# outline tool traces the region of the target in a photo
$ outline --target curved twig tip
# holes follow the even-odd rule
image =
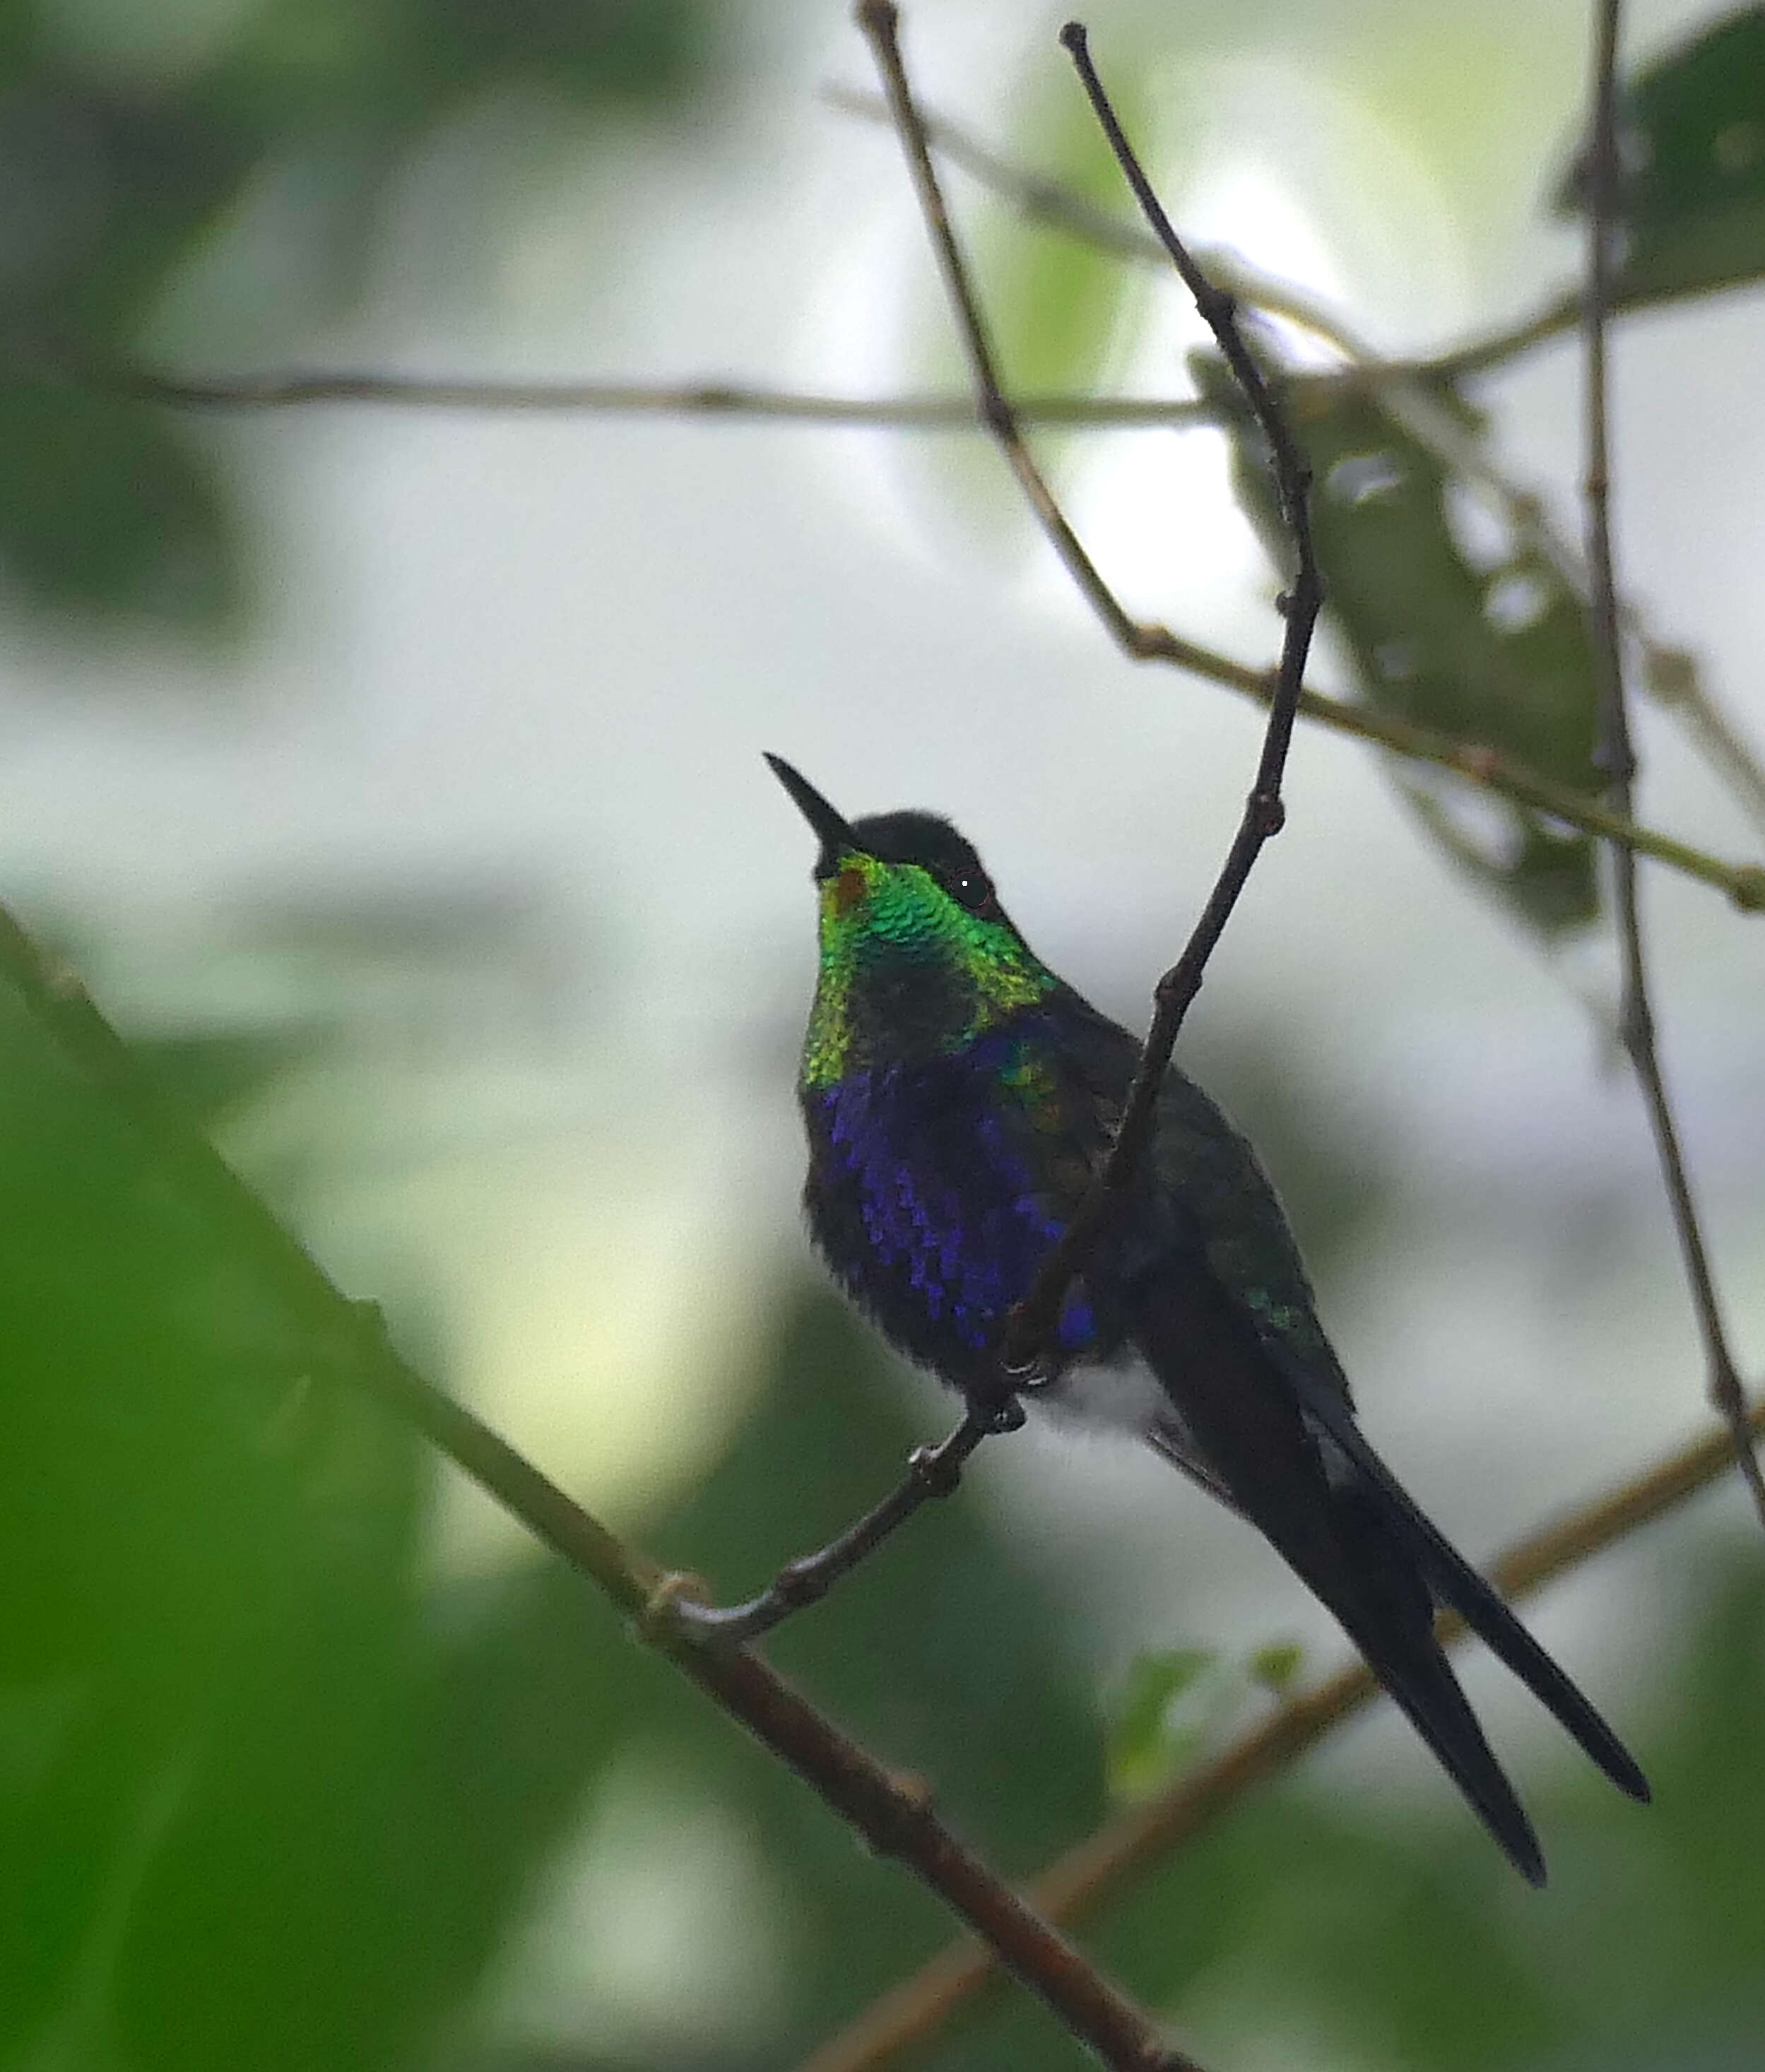
[[[1088,41],[1088,32],[1083,23],[1072,19],[1064,24],[1059,33],[1059,41],[1069,51],[1076,56],[1085,52]]]
[[[1734,872],[1731,888],[1731,897],[1736,906],[1744,911],[1765,911],[1765,866],[1748,865],[1740,867]]]

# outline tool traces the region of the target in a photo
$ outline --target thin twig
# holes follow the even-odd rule
[[[1742,912],[1765,912],[1765,866],[1756,863],[1732,864],[1657,831],[1644,828],[1583,792],[1543,775],[1504,752],[1307,689],[1301,697],[1300,716],[1384,746],[1406,758],[1436,765],[1487,789],[1541,809],[1565,823],[1643,854],[1721,890]],[[1269,676],[1208,653],[1166,654],[1155,650],[1147,659],[1165,660],[1240,690],[1266,705],[1272,693]]]
[[[1504,368],[1541,346],[1574,333],[1581,319],[1582,303],[1579,292],[1571,290],[1557,295],[1530,315],[1479,337],[1471,339],[1431,358],[1413,361],[1387,363],[1393,374],[1454,383]]]
[[[1122,130],[1092,66],[1082,27],[1075,22],[1060,32],[1101,126],[1142,209],[1212,332],[1266,440],[1279,503],[1296,552],[1295,578],[1283,602],[1285,634],[1261,753],[1242,820],[1211,894],[1179,958],[1157,983],[1154,1018],[1109,1153],[1080,1208],[1043,1263],[1033,1287],[1008,1321],[1003,1359],[1010,1372],[1033,1367],[1052,1342],[1065,1293],[1133,1173],[1152,1133],[1158,1096],[1183,1018],[1202,985],[1205,968],[1265,843],[1281,831],[1286,816],[1280,789],[1301,697],[1306,659],[1324,594],[1308,522],[1310,470],[1237,324],[1235,299],[1208,280],[1177,236]]]
[[[929,395],[872,398],[809,393],[707,379],[681,384],[614,381],[526,381],[396,375],[363,371],[295,370],[242,376],[205,377],[123,369],[92,368],[81,372],[90,385],[171,407],[227,409],[332,405],[503,413],[689,416],[929,431],[974,430],[983,424],[972,396]],[[1212,425],[1217,413],[1199,399],[1145,397],[1094,398],[1058,394],[1026,397],[1015,406],[1022,419],[1060,426],[1109,429]]]
[[[1306,519],[1310,475],[1236,328],[1233,302],[1203,276],[1164,216],[1091,72],[1077,29],[1062,31],[1141,205],[1216,335],[1270,443],[1283,508],[1295,535],[1298,560],[1279,671],[1268,687],[1269,718],[1255,783],[1223,870],[1183,955],[1158,984],[1154,1018],[1109,1156],[1084,1202],[1046,1260],[1031,1293],[1009,1319],[1002,1355],[1008,1371],[1030,1372],[1051,1338],[1066,1288],[1145,1146],[1156,1097],[1184,1015],[1200,984],[1204,966],[1261,847],[1281,827],[1280,782],[1301,694],[1305,656],[1323,597]],[[858,16],[870,43],[974,382],[980,410],[1051,543],[1096,613],[1129,655],[1189,660],[1194,652],[1162,628],[1143,627],[1125,611],[1080,543],[1023,442],[1013,408],[1003,393],[985,324],[949,216],[901,56],[895,6],[866,0]]]
[[[1109,254],[1165,269],[1170,257],[1155,234],[1096,207],[1064,183],[1017,165],[992,150],[955,121],[928,110],[921,104],[918,112],[929,146],[991,191],[1010,201],[1025,217]],[[1199,255],[1209,278],[1265,314],[1282,319],[1344,353],[1355,352],[1334,314],[1295,288],[1247,265],[1236,253],[1216,247]],[[893,124],[887,98],[834,85],[823,89],[828,104],[861,118]],[[1028,416],[1021,398],[1014,404],[1020,417]]]
[[[1145,233],[1098,209],[1060,181],[1018,165],[981,143],[961,125],[921,109],[924,127],[934,147],[987,187],[1012,199],[1026,216],[1119,257],[1163,262],[1165,255]],[[1358,373],[1368,384],[1448,384],[1502,370],[1540,347],[1574,334],[1582,322],[1584,303],[1578,287],[1558,293],[1529,314],[1426,358],[1387,360],[1368,355]],[[1346,335],[1334,314],[1287,284],[1273,282],[1226,253],[1212,253],[1206,261],[1210,274],[1259,307],[1347,351]],[[1694,299],[1675,287],[1633,286],[1622,283],[1610,304],[1613,314],[1628,314],[1667,302]],[[828,105],[862,118],[888,119],[887,104],[866,93],[833,84],[822,90]]]
[[[1121,1891],[1126,1881],[1210,1827],[1253,1788],[1274,1778],[1381,1694],[1364,1663],[1356,1663],[1289,1703],[1149,1802],[1130,1809],[1074,1848],[1035,1881],[1031,1895],[1051,1919],[1069,1926]],[[1735,1465],[1732,1435],[1725,1424],[1517,1542],[1494,1562],[1489,1574],[1506,1597],[1517,1601],[1585,1564],[1706,1488]],[[969,2000],[998,1980],[986,1953],[965,1942],[952,1945],[873,2003],[803,2063],[799,2072],[872,2072],[928,2040]],[[1442,1638],[1450,1646],[1464,1638],[1463,1622],[1450,1618],[1441,1621]],[[1749,1411],[1751,1429],[1765,1433],[1765,1402]]]
[[[1639,637],[1645,686],[1656,703],[1680,717],[1694,745],[1751,819],[1755,828],[1765,832],[1765,763],[1738,726],[1705,686],[1696,658],[1685,651],[1659,643],[1637,626],[1632,615],[1621,613],[1622,623]]]
[[[1039,522],[1091,605],[1121,643],[1133,652],[1142,631],[1116,599],[1066,518],[1020,436],[1016,413],[1002,390],[989,335],[952,228],[900,56],[897,8],[887,0],[862,0],[856,17],[873,50],[969,368],[979,417],[999,445]]]
[[[1578,288],[1565,290],[1528,318],[1424,360],[1385,363],[1386,372],[1443,381],[1456,381],[1505,368],[1538,347],[1573,335],[1585,319],[1585,294]],[[1668,303],[1682,304],[1730,292],[1743,282],[1721,282],[1689,293],[1669,285],[1619,286],[1607,300],[1608,315],[1631,314]]]
[[[1601,743],[1598,754],[1617,808],[1630,816],[1637,767],[1627,714],[1611,535],[1606,335],[1611,288],[1616,180],[1616,55],[1622,0],[1598,0],[1594,71],[1592,140],[1588,158],[1588,256],[1585,316],[1586,504],[1592,620],[1601,693]],[[1619,846],[1612,852],[1623,967],[1620,1037],[1642,1087],[1705,1352],[1710,1400],[1730,1426],[1735,1451],[1762,1523],[1765,1525],[1765,1483],[1746,1418],[1744,1392],[1730,1348],[1660,1060],[1652,1005],[1635,853]]]
[[[889,1496],[816,1552],[788,1563],[765,1591],[743,1604],[726,1607],[705,1605],[683,1596],[676,1605],[674,1617],[697,1636],[718,1646],[746,1645],[827,1594],[832,1588],[929,1500],[952,1494],[959,1485],[961,1467],[983,1439],[1001,1429],[998,1416],[971,1411],[947,1437],[934,1447],[920,1447],[910,1456],[906,1478]]]
[[[112,1103],[140,1137],[169,1181],[237,1241],[307,1332],[328,1375],[376,1395],[558,1555],[592,1581],[651,1644],[821,1796],[878,1853],[898,1859],[982,1937],[1002,1963],[1109,2066],[1129,2072],[1195,2072],[1189,2060],[1169,2048],[1150,2020],[943,1825],[922,1786],[892,1775],[748,1649],[703,1646],[669,1613],[679,1580],[630,1549],[467,1408],[435,1388],[394,1349],[376,1305],[348,1300],[200,1133],[142,1073],[134,1057],[66,966],[45,955],[10,913],[0,907],[0,974],[71,1063]]]
[[[1294,370],[1286,378],[1295,400],[1337,388],[1370,391],[1392,418],[1456,475],[1481,487],[1502,505],[1517,542],[1535,548],[1583,599],[1590,589],[1584,555],[1552,523],[1542,499],[1507,474],[1443,398],[1445,362],[1384,361],[1334,312],[1222,249],[1205,253],[1203,262],[1213,281],[1265,314],[1281,319],[1325,342],[1351,364],[1337,371]],[[1065,183],[1012,162],[950,118],[922,109],[922,123],[932,148],[994,194],[1010,202],[1025,218],[1109,255],[1162,267],[1169,262],[1162,245],[1153,234],[1097,207]],[[1620,623],[1643,645],[1651,684],[1657,684],[1710,766],[1759,827],[1765,829],[1765,769],[1736,724],[1704,685],[1689,659],[1654,636],[1635,605],[1620,600]],[[879,97],[837,87],[824,90],[831,105],[866,119],[889,121],[888,104]],[[1582,313],[1579,295],[1551,306],[1551,331],[1573,329]],[[1539,327],[1530,322],[1521,333],[1503,333],[1492,357],[1486,341],[1482,365],[1499,364],[1500,343],[1536,339]],[[1014,405],[1021,422],[1033,419],[1029,405],[1020,400]]]
[[[326,372],[208,379],[88,368],[81,378],[171,407],[256,409],[328,403],[503,411],[643,413],[759,418],[773,421],[941,430],[989,428],[974,397],[930,397],[873,399],[817,396],[714,382],[675,385],[596,382],[525,384]],[[1658,831],[1640,827],[1590,795],[1543,775],[1505,753],[1308,689],[1301,701],[1302,718],[1382,746],[1407,759],[1429,762],[1482,787],[1540,808],[1586,832],[1627,845],[1723,892],[1743,911],[1765,911],[1765,865],[1733,863]],[[1269,705],[1273,677],[1155,623],[1134,621],[1121,605],[1100,606],[1101,577],[1087,559],[1088,578],[1070,560],[1057,533],[1050,536],[1115,640],[1132,659],[1170,664]],[[1194,399],[1107,398],[1046,396],[1012,403],[1014,420],[1084,430],[1213,423],[1213,411]]]

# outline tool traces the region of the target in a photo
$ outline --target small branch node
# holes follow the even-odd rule
[[[910,1476],[929,1498],[943,1498],[952,1494],[960,1485],[963,1464],[941,1447],[921,1445],[910,1453],[907,1465]]]
[[[1179,967],[1175,967],[1162,976],[1155,986],[1154,994],[1155,1015],[1161,1020],[1187,1009],[1200,991],[1205,979],[1200,971],[1187,972]]]
[[[1247,816],[1249,825],[1260,840],[1266,841],[1279,834],[1284,828],[1286,820],[1286,808],[1279,793],[1257,791],[1251,794],[1247,804]]]
[[[656,1583],[631,1622],[635,1634],[652,1646],[693,1630],[693,1612],[711,1608],[710,1592],[703,1579],[688,1571],[672,1571],[663,1575]]]
[[[1019,435],[1016,413],[1002,393],[991,393],[977,398],[977,413],[983,427],[992,437],[1002,442],[1015,441]]]
[[[1738,867],[1734,872],[1730,889],[1730,896],[1734,904],[1743,912],[1765,911],[1765,866],[1751,865]]]
[[[819,1594],[820,1573],[813,1556],[795,1558],[784,1564],[775,1578],[771,1590],[789,1609],[799,1609]]]
[[[922,1773],[896,1771],[891,1774],[891,1781],[895,1792],[906,1810],[920,1816],[930,1815],[935,1812],[935,1796],[930,1781]]]

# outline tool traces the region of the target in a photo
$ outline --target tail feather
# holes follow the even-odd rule
[[[1461,1614],[1467,1623],[1541,1702],[1617,1787],[1643,1803],[1651,1799],[1650,1786],[1640,1769],[1598,1711],[1487,1582],[1455,1550],[1415,1503],[1366,1441],[1339,1397],[1306,1385],[1305,1404],[1383,1497],[1392,1529],[1406,1544],[1438,1598]]]
[[[1278,1356],[1205,1269],[1162,1272],[1152,1289],[1142,1285],[1135,1338],[1229,1500],[1256,1526],[1334,1615],[1516,1868],[1534,1885],[1544,1883],[1545,1864],[1535,1832],[1481,1730],[1434,1630],[1434,1602],[1451,1604],[1545,1704],[1619,1786],[1638,1799],[1649,1795],[1640,1772],[1588,1701],[1419,1511],[1361,1436],[1343,1398]]]
[[[1327,1579],[1301,1574],[1340,1622],[1389,1694],[1397,1704],[1520,1873],[1537,1887],[1545,1883],[1545,1865],[1538,1838],[1506,1774],[1501,1768],[1434,1631],[1430,1593],[1392,1540],[1377,1491],[1343,1490],[1335,1498],[1343,1544],[1350,1558],[1346,1576]]]

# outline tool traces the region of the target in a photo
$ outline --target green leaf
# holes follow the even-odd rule
[[[1123,1797],[1143,1796],[1166,1781],[1196,1750],[1203,1728],[1192,1700],[1219,1658],[1212,1650],[1186,1648],[1145,1652],[1135,1659],[1113,1706],[1107,1738],[1108,1776],[1113,1794]]]
[[[1312,525],[1330,619],[1346,648],[1361,698],[1380,712],[1510,754],[1558,782],[1596,791],[1597,688],[1587,610],[1574,588],[1543,556],[1510,539],[1475,558],[1456,522],[1452,499],[1465,492],[1444,463],[1389,413],[1376,396],[1314,385],[1291,391],[1294,429],[1313,469]],[[1532,808],[1491,794],[1467,797],[1463,787],[1405,769],[1393,779],[1451,858],[1548,938],[1587,925],[1599,911],[1594,845],[1587,837]],[[1230,430],[1237,495],[1280,566],[1290,565],[1293,547],[1281,522],[1260,438],[1222,364],[1208,355],[1192,360],[1201,392],[1218,406]],[[1475,417],[1454,391],[1440,397],[1473,430]]]
[[[1765,9],[1756,6],[1734,11],[1636,75],[1625,94],[1620,113],[1622,158],[1618,209],[1629,236],[1617,288],[1625,301],[1649,301],[1703,292],[1765,275]],[[1559,208],[1579,208],[1585,203],[1585,166],[1579,166],[1558,191]]]

